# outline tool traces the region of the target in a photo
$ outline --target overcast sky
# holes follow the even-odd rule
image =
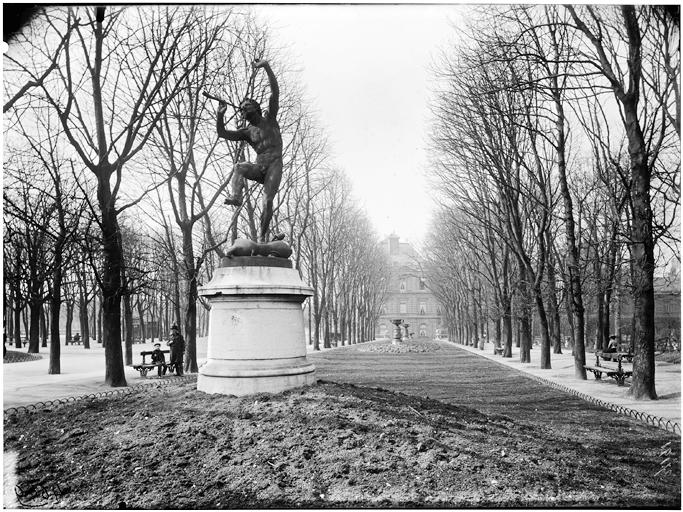
[[[257,7],[256,14],[268,22],[276,43],[287,48],[301,70],[301,81],[331,141],[334,163],[345,171],[352,179],[357,197],[361,201],[380,235],[386,235],[394,231],[403,238],[419,244],[428,225],[432,207],[429,188],[426,179],[430,84],[430,64],[441,48],[454,38],[453,24],[458,22],[466,8],[461,6],[424,5],[272,5]]]

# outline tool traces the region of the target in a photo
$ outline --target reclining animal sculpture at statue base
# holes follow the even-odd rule
[[[249,256],[258,256],[282,258],[286,259],[290,257],[292,253],[291,247],[285,242],[281,240],[276,240],[269,242],[261,243],[246,239],[236,239],[232,246],[227,250],[226,255],[229,259],[230,257]]]

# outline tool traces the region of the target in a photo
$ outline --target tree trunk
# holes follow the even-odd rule
[[[196,326],[197,320],[197,312],[196,308],[198,297],[196,274],[194,266],[187,269],[187,303],[184,323],[186,343],[185,352],[184,371],[194,373],[198,372],[197,355],[196,338],[197,330]]]
[[[55,254],[52,297],[50,303],[51,322],[50,327],[50,336],[51,340],[50,345],[48,374],[61,374],[60,357],[60,348],[61,350],[59,327],[59,322],[61,303],[62,271],[62,260],[61,247],[55,247]]]
[[[14,314],[14,340],[15,348],[20,349],[22,348],[21,331],[21,309],[18,297],[18,295],[15,295]]]
[[[92,302],[91,300],[92,305],[90,317],[89,329],[89,333],[96,336],[98,335],[97,330],[97,318],[98,312],[97,295],[93,293]],[[97,337],[98,342],[100,337]]]
[[[531,363],[530,354],[532,339],[532,325],[531,303],[532,299],[529,287],[528,274],[526,269],[520,264],[520,278],[522,291],[519,303],[520,343],[520,363]]]
[[[331,348],[330,341],[329,316],[329,312],[327,307],[325,307],[323,318],[324,327],[323,332],[323,344],[324,348]]]
[[[498,318],[495,322],[494,329],[494,346],[497,348],[501,348],[501,340],[502,328],[501,330],[502,322],[502,318]]]
[[[125,352],[125,365],[132,366],[133,362],[132,350],[133,338],[133,310],[131,304],[130,293],[126,293],[122,298],[124,311],[125,338],[124,342]]]
[[[537,311],[540,325],[541,335],[541,358],[540,365],[541,369],[551,369],[551,355],[550,357],[551,350],[549,332],[548,318],[546,313],[541,290],[539,286],[535,291]]]
[[[103,256],[102,287],[102,330],[106,364],[105,377],[105,384],[114,387],[121,387],[127,385],[124,368],[121,344],[121,270],[123,263],[123,257],[119,238],[120,234],[116,211],[109,187],[109,177],[111,173],[102,171],[99,175],[98,190],[98,197],[101,214],[102,242]]]
[[[75,304],[71,299],[66,302],[66,308],[65,331],[65,346],[72,338],[73,320],[73,316]]]
[[[627,132],[632,182],[631,193],[632,215],[631,243],[630,247],[633,264],[633,293],[635,326],[633,375],[630,393],[637,399],[656,399],[655,380],[654,337],[655,332],[654,273],[655,264],[652,231],[652,212],[650,198],[650,170],[647,163],[647,152],[637,116],[637,101],[630,97],[624,104],[625,123]],[[624,7],[624,12],[631,12],[634,7],[630,6],[630,10]]]
[[[313,300],[313,326],[312,330],[313,342],[313,350],[318,351],[320,350],[319,337],[320,319],[319,300],[317,290],[314,289]]]
[[[81,288],[79,299],[79,327],[81,339],[84,346],[89,348],[89,334],[87,314],[87,304],[85,294],[85,289]]]
[[[609,342],[611,323],[610,307],[611,299],[611,293],[608,288],[603,295],[603,308],[602,337],[604,344],[604,348],[606,348]]]
[[[511,304],[511,297],[505,297],[504,300],[503,322],[504,336],[505,336],[504,345],[503,357],[512,358],[513,333],[513,328]]]
[[[29,303],[30,309],[29,342],[28,353],[39,353],[40,340],[39,339],[40,312],[42,308],[41,302],[32,296]]]
[[[103,343],[103,315],[102,300],[102,296],[100,292],[98,295],[98,304],[97,327],[97,342],[101,344]]]
[[[548,292],[548,296],[551,343],[553,348],[553,354],[562,354],[562,342],[559,307],[557,297],[556,279],[555,258],[549,231],[547,234],[548,260],[547,264]]]
[[[137,308],[139,320],[140,328],[140,336],[144,344],[147,338],[146,325],[144,317],[143,306],[141,297],[139,297],[137,304]]]
[[[49,332],[49,328],[46,315],[44,306],[41,306],[40,311],[40,323],[41,345],[42,348],[47,348],[47,340]]]
[[[581,279],[579,271],[579,254],[576,239],[573,209],[573,203],[567,181],[566,166],[566,149],[565,116],[559,87],[556,86],[554,96],[556,112],[557,160],[557,165],[560,187],[560,192],[563,200],[567,266],[569,276],[570,286],[567,299],[571,309],[574,339],[573,348],[575,377],[582,380],[586,380],[584,334],[584,310]]]
[[[599,290],[595,297],[596,305],[596,321],[595,330],[594,351],[602,350],[602,349],[606,348],[606,344],[602,337],[603,333],[604,313],[603,305],[604,307],[603,296]]]

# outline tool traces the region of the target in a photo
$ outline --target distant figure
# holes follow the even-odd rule
[[[604,352],[612,353],[617,352],[618,346],[618,340],[616,335],[610,335],[608,345]]]
[[[171,328],[171,339],[166,343],[170,348],[170,363],[175,367],[176,375],[181,376],[183,375],[183,357],[185,345],[184,339],[177,325],[173,324]]]
[[[247,141],[257,154],[256,163],[246,162],[239,162],[234,165],[234,171],[231,183],[232,194],[224,202],[229,205],[242,206],[243,178],[263,184],[263,202],[260,223],[260,242],[266,242],[270,223],[273,213],[273,201],[281,181],[283,168],[282,153],[283,146],[277,117],[279,106],[279,87],[273,72],[267,60],[260,60],[253,63],[254,69],[263,68],[268,75],[271,92],[268,111],[262,113],[260,105],[253,99],[245,99],[239,106],[243,116],[249,123],[246,127],[235,130],[226,130],[224,120],[227,103],[220,99],[217,114],[217,130],[219,137],[234,141]]]
[[[162,363],[158,368],[158,376],[160,377],[166,373],[165,355],[161,349],[161,344],[157,341],[154,345],[154,350],[151,355],[151,360],[152,364]]]

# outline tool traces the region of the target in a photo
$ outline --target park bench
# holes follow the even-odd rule
[[[594,375],[596,380],[600,380],[603,373],[609,377],[614,378],[619,386],[623,386],[626,378],[632,377],[633,370],[625,370],[623,367],[622,360],[632,361],[633,354],[614,352],[607,352],[595,351],[596,360],[594,365],[584,365],[584,369],[591,371]],[[617,369],[610,365],[605,367],[604,363],[606,361],[617,361]],[[600,361],[601,357],[604,360],[602,365]]]
[[[80,335],[81,334],[77,334],[67,340],[66,344],[79,344],[79,345],[83,344],[83,341]]]
[[[494,347],[494,354],[497,355],[503,355],[504,351],[504,347]]]
[[[146,357],[152,355],[155,351],[141,351],[140,354],[142,357],[142,363],[137,365],[133,365],[134,369],[139,371],[141,376],[145,377],[150,370],[155,368],[162,367],[162,374],[164,367],[169,373],[173,373],[174,369],[174,364],[169,362],[159,363],[146,363]],[[165,354],[170,354],[170,350],[162,350],[161,352]]]

